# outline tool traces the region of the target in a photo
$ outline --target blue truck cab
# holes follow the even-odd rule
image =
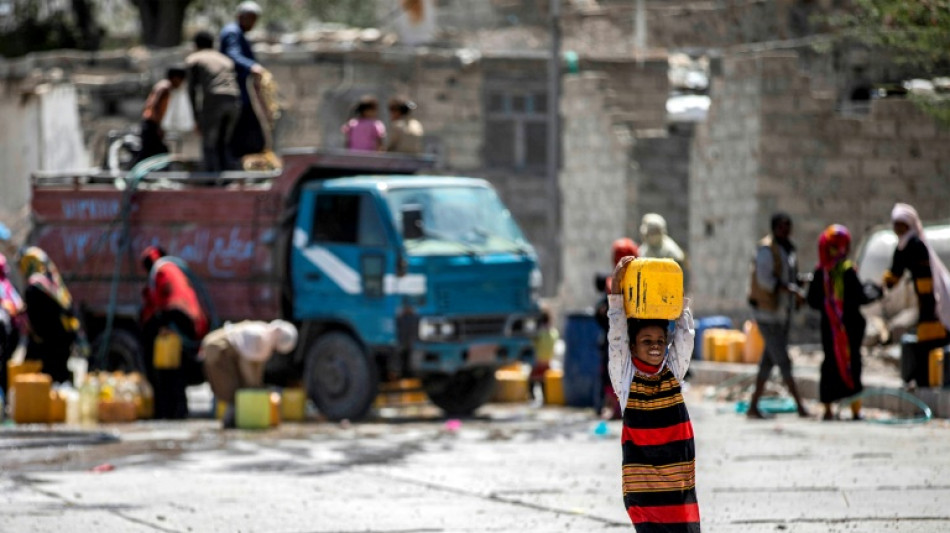
[[[320,410],[331,419],[359,418],[371,407],[381,380],[418,377],[431,401],[449,414],[469,413],[492,398],[495,369],[517,361],[532,362],[541,276],[535,252],[489,182],[474,178],[418,175],[352,175],[306,182],[299,190],[288,261],[289,279],[292,290],[291,314],[306,340],[301,357],[307,391]]]

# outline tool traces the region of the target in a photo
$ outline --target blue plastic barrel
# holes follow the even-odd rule
[[[704,359],[703,350],[703,334],[705,330],[718,328],[723,329],[733,329],[732,319],[727,316],[711,316],[700,318],[695,321],[695,333],[693,354],[693,358],[697,360]]]
[[[567,315],[565,326],[565,349],[563,387],[566,405],[577,407],[595,407],[600,404],[602,393],[602,386],[600,382],[600,351],[599,344],[601,329],[594,316],[589,314],[578,313]]]

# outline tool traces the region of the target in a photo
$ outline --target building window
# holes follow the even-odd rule
[[[541,88],[512,83],[511,86],[488,88],[486,98],[485,161],[489,167],[522,170],[532,172],[542,172],[545,168],[547,157],[547,113],[548,105],[546,92]]]

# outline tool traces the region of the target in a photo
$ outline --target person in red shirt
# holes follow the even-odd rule
[[[186,419],[188,411],[185,389],[187,385],[201,383],[204,379],[201,364],[196,357],[200,343],[209,330],[209,319],[182,261],[169,255],[160,247],[150,246],[142,253],[142,264],[149,273],[147,286],[143,290],[142,320],[145,345],[145,364],[155,392],[155,418]],[[161,333],[174,332],[181,340],[181,350],[180,365],[168,369],[165,364],[155,365],[155,340]]]

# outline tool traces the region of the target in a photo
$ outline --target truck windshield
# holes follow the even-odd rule
[[[510,213],[492,189],[484,187],[447,186],[443,187],[418,187],[389,189],[387,199],[396,227],[401,231],[404,210],[408,208],[421,210],[421,237],[405,239],[407,252],[416,255],[434,255],[457,254],[461,251],[470,253],[505,252],[526,253],[530,247]]]

